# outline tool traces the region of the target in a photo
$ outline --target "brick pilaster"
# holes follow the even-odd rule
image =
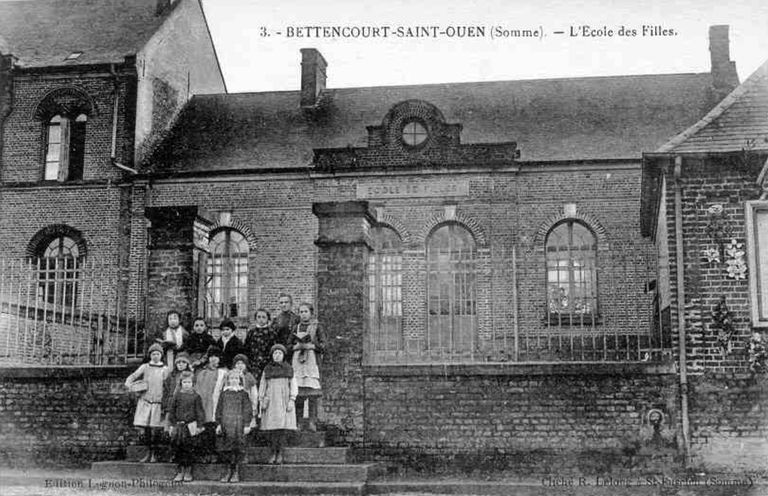
[[[363,438],[364,394],[362,369],[364,350],[364,337],[368,333],[369,311],[367,280],[367,263],[371,249],[369,229],[373,220],[368,211],[367,202],[350,201],[344,202],[314,203],[313,210],[319,221],[318,238],[315,243],[318,247],[317,284],[317,304],[318,316],[328,335],[328,343],[321,372],[321,381],[324,392],[324,420],[340,428],[347,442],[360,443]]]
[[[205,264],[207,231],[211,223],[204,217],[197,207],[190,206],[180,207],[155,207],[146,209],[146,216],[152,223],[149,233],[149,246],[147,284],[147,332],[151,334],[159,331],[165,327],[166,313],[170,310],[176,310],[181,314],[183,326],[190,327],[192,318],[197,314],[200,288],[200,272]]]

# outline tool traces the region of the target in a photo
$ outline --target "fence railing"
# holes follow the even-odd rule
[[[54,258],[0,259],[0,366],[47,365],[98,365],[119,364],[144,356],[144,324],[137,316],[141,315],[136,301],[130,309],[124,292],[119,286],[117,269],[106,262],[90,261],[64,257]]]
[[[656,276],[654,254],[650,246],[615,243],[610,249],[597,252],[592,267],[579,266],[576,262],[556,268],[562,274],[555,277],[544,253],[531,252],[520,255],[513,250],[496,249],[476,255],[471,279],[458,270],[453,280],[447,272],[430,274],[428,265],[411,259],[395,266],[369,267],[381,273],[388,271],[389,280],[397,282],[398,288],[372,286],[386,277],[369,278],[370,330],[366,346],[366,362],[375,365],[400,364],[539,362],[660,362],[671,360],[672,339],[668,323],[659,312],[658,301],[650,283]],[[439,291],[462,302],[454,312],[449,304],[435,309],[423,297],[431,291]],[[407,309],[397,315],[392,315],[393,310]]]

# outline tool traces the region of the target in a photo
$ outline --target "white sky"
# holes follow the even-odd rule
[[[229,91],[234,92],[299,89],[300,47],[317,47],[328,61],[328,86],[332,88],[389,85],[633,74],[709,72],[708,27],[715,24],[730,24],[731,54],[742,81],[768,58],[768,0],[634,0],[594,0],[587,2],[560,0],[375,0],[202,0]],[[479,25],[486,29],[484,38],[403,38],[355,39],[287,38],[287,27],[304,26],[439,26],[441,30],[451,26]],[[492,26],[516,29],[543,29],[544,38],[491,39]],[[583,25],[613,29],[614,37],[592,38],[570,37],[570,28]],[[676,37],[643,37],[639,31],[643,25],[657,25],[676,30]],[[622,25],[639,30],[637,37],[619,37],[615,32]],[[262,25],[272,33],[269,37],[259,36]]]

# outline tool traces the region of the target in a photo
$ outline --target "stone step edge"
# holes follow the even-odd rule
[[[346,463],[342,464],[336,463],[285,463],[278,465],[263,463],[250,463],[241,465],[249,466],[288,467],[304,467],[336,469],[343,467],[352,469],[367,468],[375,468],[382,467],[382,464],[378,462],[370,462],[366,463]],[[117,460],[115,461],[100,461],[91,463],[91,468],[119,465],[158,467],[167,467],[176,468],[178,464],[171,462],[143,463],[132,461],[125,461]],[[193,466],[221,467],[226,468],[226,463],[194,463]]]

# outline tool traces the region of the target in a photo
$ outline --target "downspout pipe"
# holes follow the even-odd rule
[[[686,353],[685,310],[685,285],[683,240],[682,185],[681,177],[682,167],[682,156],[676,156],[674,162],[674,169],[673,173],[675,189],[675,228],[676,250],[676,267],[678,334],[679,385],[680,389],[682,434],[684,462],[684,467],[688,469],[690,460],[690,446],[688,402],[687,362]]]
[[[124,171],[134,175],[139,174],[137,170],[119,163],[116,159],[116,147],[118,122],[119,100],[119,80],[113,64],[110,64],[110,73],[114,79],[114,91],[112,129],[111,152],[110,158],[112,165]]]

